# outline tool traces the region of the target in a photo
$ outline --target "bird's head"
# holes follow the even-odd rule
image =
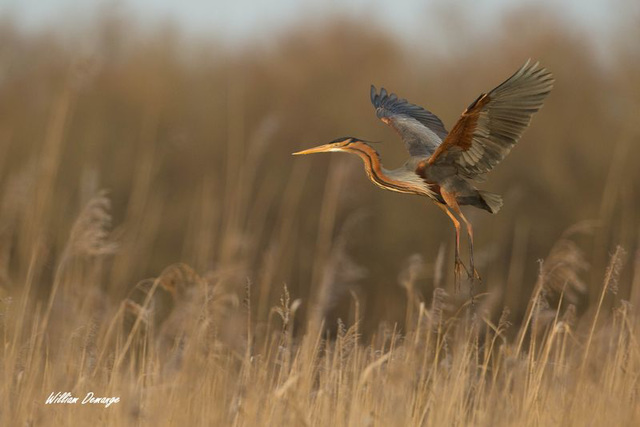
[[[331,152],[352,152],[357,149],[363,145],[366,145],[365,141],[352,137],[342,137],[329,142],[329,143],[297,152],[291,154],[296,155],[303,155],[316,153]]]

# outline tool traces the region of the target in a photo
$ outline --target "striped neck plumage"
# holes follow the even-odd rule
[[[405,193],[415,193],[414,189],[407,185],[405,182],[395,179],[391,176],[390,172],[383,167],[381,163],[380,156],[376,150],[364,142],[359,141],[348,146],[348,150],[356,154],[363,160],[366,172],[371,181],[381,188],[393,191]]]
[[[370,146],[363,142],[359,141],[349,145],[348,150],[358,155],[363,161],[365,165],[365,169],[369,175],[376,174],[381,176],[385,176],[384,168],[382,167],[381,160],[379,153],[374,149]]]
[[[418,176],[413,170],[402,167],[398,169],[392,170],[385,169],[381,163],[380,156],[377,151],[367,144],[361,141],[358,141],[349,145],[348,151],[355,153],[363,160],[366,172],[371,181],[381,188],[392,191],[403,193],[425,195],[433,198],[433,192],[420,176]]]

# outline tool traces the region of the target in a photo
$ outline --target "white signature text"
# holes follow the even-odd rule
[[[96,397],[93,392],[87,393],[85,397],[80,401],[78,397],[73,396],[70,392],[52,392],[44,403],[48,405],[53,404],[76,404],[80,402],[82,405],[89,404],[102,404],[106,408],[115,403],[119,403],[120,397],[115,396],[113,397]]]

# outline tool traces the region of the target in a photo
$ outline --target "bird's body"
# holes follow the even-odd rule
[[[529,124],[532,115],[540,109],[553,84],[553,76],[546,70],[528,62],[514,74],[491,91],[481,95],[469,105],[449,133],[439,118],[429,111],[387,92],[383,87],[379,94],[373,85],[371,89],[371,100],[378,118],[398,132],[403,140],[411,156],[400,168],[390,170],[383,167],[378,153],[367,142],[351,137],[343,137],[321,146],[295,153],[296,155],[335,151],[350,152],[357,155],[363,160],[368,177],[381,188],[392,191],[429,197],[450,217],[456,229],[455,271],[458,278],[463,265],[459,257],[460,224],[457,217],[464,221],[470,240],[470,263],[473,276],[479,278],[473,263],[473,229],[460,209],[460,205],[470,205],[496,214],[502,205],[502,200],[499,195],[476,189],[470,181],[482,181],[486,173],[505,157]]]
[[[459,205],[471,205],[495,214],[502,203],[496,203],[496,199],[491,197],[492,195],[499,198],[499,196],[476,189],[471,183],[456,174],[455,168],[445,165],[428,166],[420,168],[419,164],[428,159],[420,156],[411,157],[400,167],[396,169],[387,169],[382,166],[378,152],[370,146],[363,143],[362,146],[352,149],[356,154],[363,159],[366,173],[372,182],[383,189],[402,193],[419,195],[428,197],[438,204],[445,204],[442,194],[442,188],[454,191]],[[490,200],[486,202],[485,197]]]

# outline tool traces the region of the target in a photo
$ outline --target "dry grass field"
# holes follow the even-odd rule
[[[632,22],[620,28],[618,49],[597,55],[581,35],[534,9],[515,14],[478,46],[463,30],[451,35],[451,53],[425,46],[423,55],[410,54],[390,36],[346,21],[324,28],[290,29],[271,44],[233,49],[210,41],[188,39],[171,27],[145,32],[117,14],[94,23],[94,32],[26,34],[6,19],[0,23],[0,426],[78,425],[363,426],[638,426],[640,421],[640,58],[633,42],[640,34]],[[468,212],[476,228],[477,263],[484,280],[472,305],[468,287],[453,291],[453,231],[447,218],[427,200],[380,191],[367,180],[359,160],[341,154],[294,159],[289,153],[345,135],[384,141],[378,148],[389,167],[400,164],[406,154],[395,134],[377,121],[368,100],[369,83],[382,85],[437,113],[450,128],[467,103],[506,77],[530,56],[539,60],[557,77],[554,91],[518,145],[483,187],[505,195],[505,206],[498,215]],[[79,398],[77,403],[48,403],[59,391]],[[119,399],[81,404],[89,392],[95,397]]]

